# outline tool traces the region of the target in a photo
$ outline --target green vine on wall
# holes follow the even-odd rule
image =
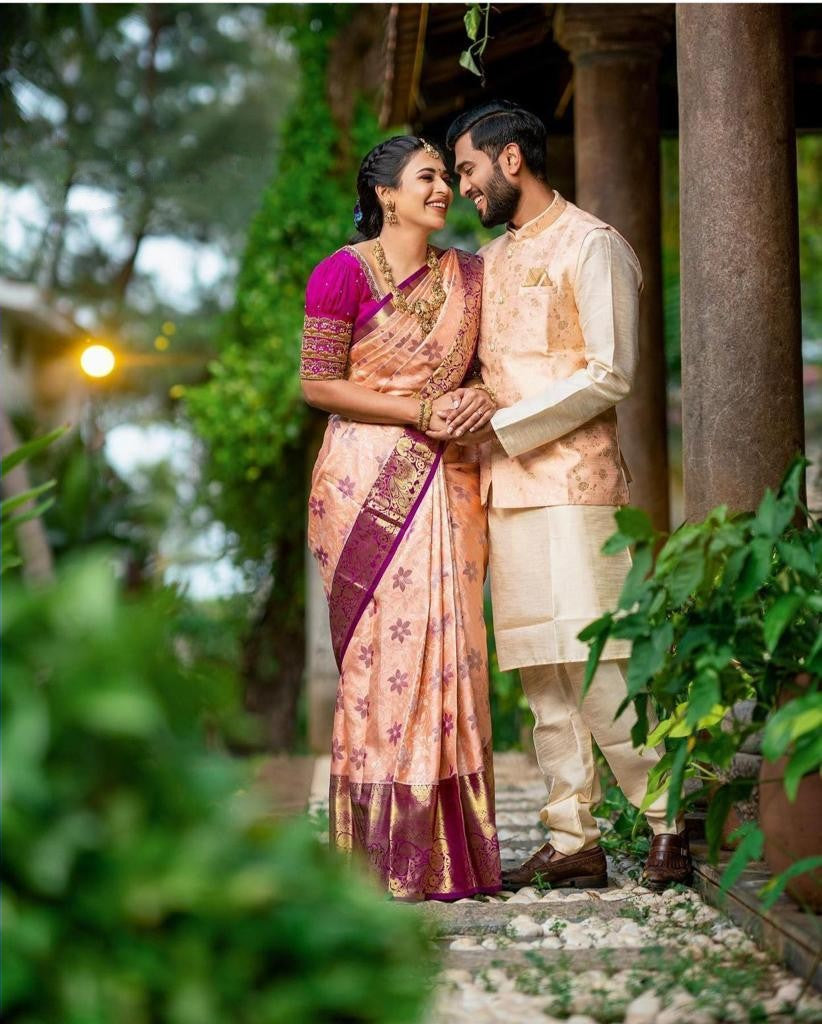
[[[209,475],[219,488],[213,488],[217,514],[238,536],[241,555],[254,560],[265,558],[273,543],[302,534],[304,514],[305,455],[311,426],[311,416],[301,397],[298,373],[305,284],[313,266],[345,242],[352,229],[356,161],[377,139],[376,118],[363,101],[356,110],[351,129],[351,145],[342,146],[325,91],[330,46],[350,16],[347,6],[313,4],[299,10],[303,17],[291,38],[299,53],[302,79],[298,96],[283,126],[279,166],[274,180],[263,196],[259,212],[252,223],[239,277],[236,304],[219,358],[210,365],[210,381],[186,394],[187,411],[208,447]]]

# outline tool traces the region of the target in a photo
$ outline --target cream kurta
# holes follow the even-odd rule
[[[485,448],[483,460],[483,497],[488,500],[492,591],[497,652],[501,669],[587,660],[588,647],[575,638],[587,623],[616,605],[630,555],[602,556],[601,544],[615,529],[614,510],[628,500],[627,481],[618,442],[614,405],[629,393],[636,372],[640,267],[631,248],[614,229],[567,202],[557,193],[552,204],[531,222],[494,240],[481,251],[485,261],[484,303],[478,351],[485,380],[494,388],[502,407],[491,420],[497,439]],[[628,641],[612,641],[603,653],[606,659],[626,658],[631,651]]]

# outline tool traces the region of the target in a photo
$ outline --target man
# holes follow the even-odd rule
[[[484,383],[495,393],[499,408],[487,426],[473,431],[470,414],[452,413],[451,428],[461,443],[483,443],[482,494],[489,507],[491,582],[497,652],[501,669],[519,668],[525,693],[535,717],[534,742],[539,763],[548,785],[548,800],[540,814],[551,839],[520,867],[502,876],[507,885],[599,886],[607,884],[607,866],[592,808],[601,797],[591,738],[599,745],[625,795],[638,807],[645,795],[649,770],[660,758],[656,750],[637,751],[631,744],[632,708],[613,720],[626,692],[624,668],[631,649],[626,641],[611,641],[584,702],[581,693],[588,648],[575,637],[586,624],[616,604],[631,556],[603,556],[600,547],[615,528],[614,509],[628,501],[627,480],[619,446],[615,405],[629,393],[636,372],[640,266],[628,243],[611,227],[563,199],[546,181],[546,129],[538,117],[504,100],[462,114],[450,127],[446,143],[454,152],[461,193],[474,202],[483,226],[507,224],[507,231],[480,250],[486,264],[479,355]],[[691,877],[691,859],[685,834],[666,822],[664,796],[645,812],[654,835],[645,872],[645,883],[656,889]]]

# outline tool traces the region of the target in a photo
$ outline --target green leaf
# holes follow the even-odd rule
[[[643,746],[652,747],[656,747],[668,734],[676,723],[682,721],[678,716],[673,715],[658,724],[648,735]]]
[[[602,553],[606,555],[610,555],[618,553],[634,543],[632,538],[618,531],[609,537],[605,542],[602,548]]]
[[[806,467],[811,465],[810,461],[802,455],[797,455],[790,464],[780,485],[779,490],[780,497],[791,503],[793,509],[799,501]]]
[[[818,734],[813,736],[808,736],[807,741],[797,745],[796,749],[791,756],[785,769],[784,784],[786,794],[792,803],[796,800],[798,789],[803,777],[807,774],[818,770],[822,764],[822,735]]]
[[[816,732],[822,729],[822,694],[814,691],[789,701],[774,713],[765,726],[762,743],[762,753],[768,761],[775,761],[784,754],[791,742],[810,732]]]
[[[795,593],[786,593],[779,597],[765,615],[763,623],[763,633],[767,650],[773,653],[781,636],[793,619],[803,603],[804,595]]]
[[[631,608],[637,600],[641,592],[644,581],[651,569],[653,561],[653,552],[649,545],[641,544],[635,551],[631,568],[626,577],[619,599],[619,608],[627,610]]]
[[[773,544],[770,539],[759,538],[752,541],[737,584],[735,594],[737,601],[741,602],[746,600],[759,590],[769,575],[771,570]]]
[[[673,640],[673,627],[670,622],[666,622],[647,637],[641,637],[634,642],[628,667],[627,680],[629,695],[634,696],[640,691],[650,678],[654,676],[664,663]]]
[[[709,852],[709,859],[712,863],[716,863],[722,839],[722,831],[729,812],[733,804],[739,797],[739,787],[732,782],[719,787],[710,798],[705,824],[706,837],[708,842]]]
[[[0,464],[0,475],[5,476],[20,463],[34,457],[65,433],[68,427],[62,426],[38,438],[32,440],[22,445],[3,458]]]
[[[475,4],[469,8],[464,17],[465,29],[470,40],[476,41],[481,24],[481,16],[479,6]]]
[[[777,549],[780,556],[789,567],[800,573],[816,579],[818,575],[817,567],[809,550],[799,542],[793,542],[781,539],[777,544]]]
[[[813,855],[801,859],[795,862],[782,872],[771,879],[759,892],[764,909],[770,909],[777,901],[785,889],[789,881],[802,874],[822,868],[822,855]]]
[[[595,675],[598,664],[604,647],[608,639],[608,632],[604,631],[598,634],[592,642],[586,667],[583,683],[582,694],[584,699]]]
[[[51,489],[55,486],[55,480],[50,480],[40,485],[32,488],[4,500],[0,504],[0,512],[4,520],[15,509],[36,498]]]
[[[724,871],[720,881],[721,892],[725,892],[733,886],[750,862],[761,858],[764,845],[764,836],[758,825],[753,822],[747,822],[734,831],[729,838],[733,840],[739,840],[739,844],[735,850]]]
[[[577,639],[586,642],[598,636],[604,632],[609,632],[613,623],[613,619],[610,613],[606,614],[595,620],[588,625],[578,634]]]
[[[53,496],[32,508],[3,522],[4,529],[13,528],[43,515],[50,508],[54,505],[56,500]]]
[[[647,791],[641,802],[639,810],[643,813],[658,799],[668,790],[669,781],[667,781],[655,789]]]
[[[682,791],[685,768],[688,757],[688,741],[683,741],[675,751],[669,780],[668,799],[666,814],[668,823],[675,821],[681,805],[683,795]]]
[[[652,541],[655,535],[651,521],[648,515],[641,509],[629,506],[625,506],[617,510],[615,514],[615,519],[620,532],[634,541]]]
[[[668,592],[670,604],[675,607],[680,605],[693,595],[703,581],[706,565],[706,561],[702,546],[695,544],[684,551],[666,578],[665,583]]]
[[[784,530],[790,522],[794,512],[795,502],[787,498],[779,499],[771,490],[767,489],[751,525],[752,532],[775,540]]]
[[[460,66],[466,69],[481,78],[481,72],[472,54],[471,50],[465,50],[460,54],[459,63]]]
[[[702,671],[692,683],[689,692],[686,722],[690,727],[694,727],[720,702],[720,686],[718,674],[712,669],[707,669]]]

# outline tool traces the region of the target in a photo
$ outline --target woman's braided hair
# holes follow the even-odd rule
[[[379,235],[383,224],[383,210],[376,193],[376,186],[381,185],[393,188],[399,187],[402,172],[413,154],[423,148],[424,144],[421,138],[405,135],[393,137],[375,146],[364,158],[359,169],[357,180],[358,203],[355,209],[355,223],[361,239],[373,239]]]

